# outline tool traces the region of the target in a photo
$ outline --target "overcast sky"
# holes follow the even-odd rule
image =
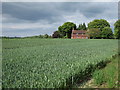
[[[58,26],[62,25],[65,22],[72,22],[76,24],[77,25],[85,22],[86,24],[95,19],[106,19],[110,24],[113,29],[113,25],[118,18],[118,2],[3,2],[2,5],[2,28],[3,32],[2,35],[5,36],[30,36],[43,34],[47,34],[51,35],[53,32],[57,30]]]

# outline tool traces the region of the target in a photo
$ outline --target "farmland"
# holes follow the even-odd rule
[[[107,40],[101,39],[51,39],[36,39],[32,38],[34,39],[3,39],[2,44],[2,72],[2,79],[3,87],[6,88],[53,88],[66,87],[81,79],[84,75],[86,75],[94,70],[99,63],[109,61],[112,57],[113,55],[117,54],[118,48],[118,40],[106,39]]]

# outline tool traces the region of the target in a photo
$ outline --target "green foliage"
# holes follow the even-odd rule
[[[87,28],[84,22],[83,24],[83,30],[87,30]]]
[[[87,33],[90,37],[91,38],[100,38],[101,31],[100,30],[96,28],[91,28],[93,29],[89,29],[87,32]]]
[[[79,24],[78,28],[76,29],[78,30],[82,30],[82,24]]]
[[[55,31],[52,36],[54,38],[60,38],[61,36],[59,31]]]
[[[61,38],[64,38],[62,37],[66,36],[66,32],[63,30],[62,26],[60,26],[58,27],[58,31],[59,33]]]
[[[117,39],[120,39],[120,19],[116,21],[114,25],[115,27],[114,26],[114,31],[115,33],[114,34]]]
[[[50,35],[46,34],[45,33],[44,38],[49,38],[49,36]]]
[[[110,27],[109,21],[108,23],[106,20],[102,19],[96,19],[92,21],[93,22],[88,23],[88,27],[89,29],[92,28],[97,28],[101,30],[101,32],[103,28],[106,27]]]
[[[87,30],[87,28],[84,22],[83,24],[79,24],[78,28],[76,29],[79,30]]]
[[[102,61],[106,61],[107,59],[105,58],[108,58],[117,53],[118,46],[117,42],[119,41],[115,40],[102,40],[80,39],[31,39],[27,38],[29,39],[3,39],[2,42],[3,45],[2,50],[2,84],[3,88],[53,88],[66,87],[70,85],[68,84],[74,84],[74,82],[79,80],[87,74],[92,71],[93,67],[95,66]],[[115,49],[117,50],[115,52],[114,48]]]
[[[76,29],[76,24],[75,24],[71,22],[65,22],[63,25],[58,27],[58,31],[63,35],[61,36],[66,36],[67,38],[71,38],[72,29],[74,29],[72,28]]]
[[[43,35],[34,36],[26,37],[24,38],[51,38],[51,36],[47,34],[45,34]]]
[[[92,38],[104,38],[108,39],[109,38],[113,38],[113,34],[111,29],[110,26],[109,22],[106,21],[108,20],[102,19],[97,19],[93,20],[93,21],[88,23],[88,29],[90,29],[92,30],[88,33],[90,34]],[[74,23],[70,22],[65,22],[63,25],[58,27],[58,30],[60,34],[61,39],[62,38],[71,38],[72,29],[74,28],[75,30],[76,28],[76,25]],[[78,30],[87,30],[87,28],[84,22],[83,24],[79,24],[78,28],[77,29]],[[118,31],[119,33],[118,28],[115,29],[116,31],[115,35],[118,36]],[[95,30],[95,28],[98,29],[100,30]],[[115,26],[118,27],[118,26],[119,25]]]
[[[108,27],[110,27],[109,21],[108,23],[106,20],[102,19],[96,19],[92,21],[93,22],[88,23],[88,27],[89,29],[96,28],[100,29],[101,32],[103,29],[103,28]],[[103,35],[103,38],[105,36],[104,33],[100,33],[100,34],[101,39]],[[103,30],[103,32],[104,32],[104,31]]]
[[[3,39],[20,39],[33,38],[52,38],[50,35],[46,34],[42,35],[33,36],[21,37],[7,37],[5,36],[1,38]]]
[[[108,39],[113,38],[113,33],[111,28],[109,27],[104,27],[102,30],[102,38]]]
[[[89,29],[96,28],[100,29],[101,32],[102,32],[103,28],[108,27],[110,27],[109,21],[108,23],[105,19],[96,19],[92,21],[93,22],[88,23],[88,27]],[[99,38],[106,37],[105,35],[106,35],[105,31],[103,31],[103,33],[100,33],[100,34]],[[111,37],[111,36],[110,35],[110,37]]]

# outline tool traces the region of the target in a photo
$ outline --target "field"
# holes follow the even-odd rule
[[[97,68],[102,66],[103,65],[112,58],[112,56],[116,55],[118,51],[118,40],[106,39],[107,40],[101,39],[36,39],[32,38],[34,39],[3,39],[2,42],[2,70],[3,68],[2,77],[2,83],[4,88],[25,88],[23,87],[30,88],[52,88],[69,87],[80,80],[93,71]]]

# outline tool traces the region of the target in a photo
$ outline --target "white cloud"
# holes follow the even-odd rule
[[[64,15],[63,18],[64,16],[64,21],[74,22],[78,27],[79,24],[86,23],[86,25],[90,22],[94,20],[95,19],[106,19],[110,24],[113,30],[114,23],[115,23],[117,19],[115,18],[109,19],[111,18],[100,18],[100,16],[99,15],[93,18],[90,18],[86,17],[81,13],[77,11],[75,13],[68,15]],[[105,14],[101,15],[103,14],[100,15],[102,16]]]
[[[61,23],[62,22],[58,22],[51,24],[46,21],[40,20],[36,22],[30,22],[26,21],[28,22],[18,23],[5,23],[2,25],[3,35],[4,36],[19,36],[21,37],[26,36],[30,36],[39,35],[42,34],[40,35],[47,34],[52,35],[54,31],[56,31],[59,25],[60,27],[60,24],[63,24],[63,22]]]
[[[74,22],[77,26],[82,23],[86,23],[86,24],[92,20],[92,18],[88,18],[86,17],[81,13],[77,11],[76,12],[72,14],[62,16],[64,17],[64,21]]]
[[[51,26],[49,24],[37,23],[15,23],[17,24],[13,23],[15,24],[11,23],[13,24],[9,24],[5,23],[7,24],[3,24],[2,28],[3,26],[3,29],[7,28],[12,29],[28,29],[41,28],[49,28]]]

